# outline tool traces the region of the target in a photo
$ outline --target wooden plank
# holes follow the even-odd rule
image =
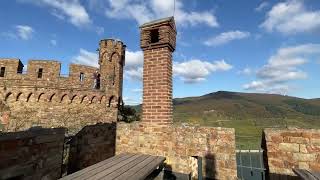
[[[69,180],[79,176],[100,167],[109,163],[120,158],[127,157],[130,155],[132,156],[134,154],[119,154],[121,155],[117,155],[102,161],[91,166],[85,168],[81,170],[66,176],[60,179],[61,180]]]
[[[158,157],[154,156],[149,156],[149,157],[135,166],[126,172],[122,174],[116,178],[114,179],[117,180],[122,180],[131,179],[131,176],[138,172],[139,170],[143,169],[146,165],[150,163]]]
[[[125,155],[121,157],[108,162],[109,163],[107,163],[96,168],[85,172],[81,172],[81,175],[76,176],[71,178],[72,179],[85,179],[94,175],[102,171],[103,171],[108,168],[113,166],[118,163],[130,158],[134,156],[134,154],[128,154],[126,155]],[[91,169],[90,167],[87,168]]]
[[[103,177],[103,179],[107,179],[110,180],[114,179],[124,173],[136,166],[138,164],[142,162],[149,157],[151,156],[148,155],[141,155],[141,156],[133,161],[132,161],[118,169],[109,174],[108,175]]]
[[[106,176],[114,171],[131,162],[132,161],[133,161],[143,155],[139,154],[136,154],[131,157],[120,162],[115,163],[113,166],[107,167],[102,169],[96,173],[94,174],[86,174],[86,175],[81,177],[82,179],[86,179],[95,180],[102,178],[105,176]]]
[[[59,180],[68,180],[73,179],[87,173],[105,165],[114,161],[116,161],[120,159],[122,160],[124,158],[128,158],[134,155],[132,154],[119,154],[121,155],[117,155],[100,162],[91,166],[85,168],[81,170],[64,177]]]
[[[314,176],[320,180],[320,172],[311,172],[313,176]]]
[[[312,173],[309,172],[309,171],[302,169],[293,169],[294,174],[295,173],[300,177],[305,180],[319,180],[319,179],[313,176]]]
[[[165,158],[163,157],[157,157],[155,160],[148,164],[143,168],[141,169],[136,173],[132,176],[129,178],[132,180],[143,180],[149,175],[160,165],[165,161]]]

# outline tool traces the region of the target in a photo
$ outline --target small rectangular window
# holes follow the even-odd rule
[[[5,67],[1,67],[0,73],[0,77],[4,77],[5,73]]]
[[[43,68],[39,68],[38,73],[38,78],[42,78],[43,72]]]
[[[151,43],[155,43],[159,42],[159,29],[153,29],[155,30],[151,30],[150,33],[151,39]]]
[[[84,80],[84,73],[81,72],[80,75],[80,82],[83,82]]]

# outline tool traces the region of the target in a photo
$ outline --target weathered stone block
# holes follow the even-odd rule
[[[279,149],[283,151],[290,152],[299,152],[299,144],[291,143],[280,143],[279,145]]]

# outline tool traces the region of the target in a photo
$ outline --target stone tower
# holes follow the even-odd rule
[[[126,46],[120,40],[110,39],[105,39],[100,41],[99,56],[99,60],[101,79],[101,83],[100,89],[106,92],[108,100],[108,106],[117,107],[121,103],[122,103],[123,69],[125,62],[125,50]]]
[[[149,123],[153,125],[168,125],[172,124],[172,53],[174,52],[176,45],[176,31],[174,17],[169,17],[144,24],[140,27],[141,35],[140,45],[144,53],[143,78],[143,88],[142,123]]]

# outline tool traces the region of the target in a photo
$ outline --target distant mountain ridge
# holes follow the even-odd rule
[[[173,100],[174,108],[174,117],[179,119],[184,118],[201,116],[205,113],[211,115],[211,119],[215,117],[232,119],[255,118],[300,118],[309,119],[320,118],[320,98],[312,99],[306,99],[289,96],[285,96],[276,94],[250,93],[233,92],[225,91],[218,91],[215,92],[195,97],[176,98]],[[135,107],[139,112],[141,105]],[[179,114],[185,114],[182,116]]]

